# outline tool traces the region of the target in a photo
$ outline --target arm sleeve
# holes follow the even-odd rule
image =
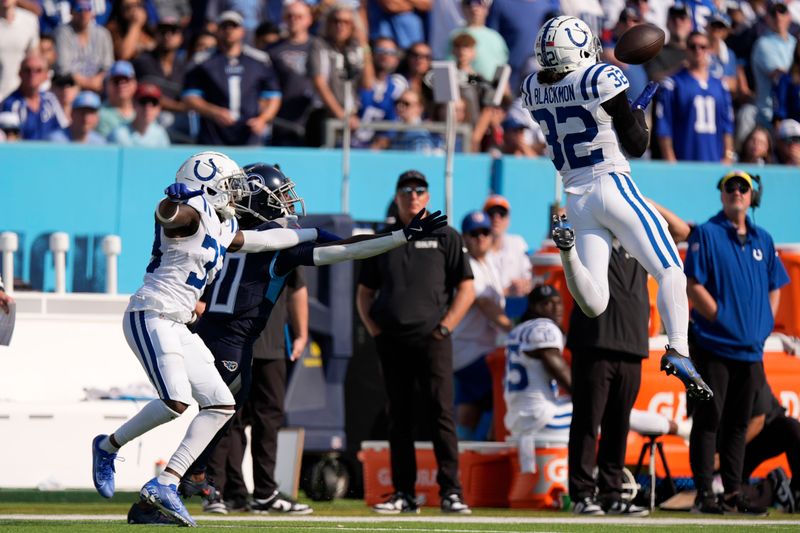
[[[720,129],[723,134],[734,134],[734,113],[731,94],[729,90],[723,82],[719,80],[721,88],[722,98],[720,103],[721,107],[720,118]]]
[[[279,250],[292,247],[304,242],[313,241],[316,237],[316,229],[289,229],[280,228],[261,231],[246,230],[241,232],[243,239],[243,243],[239,251],[246,253],[255,253],[274,250]]]
[[[185,76],[181,96],[188,96],[190,95],[203,97],[204,95],[202,79],[203,75],[203,70],[200,64],[196,65],[187,72]]]
[[[693,231],[692,231],[688,240],[688,248],[686,258],[684,264],[684,271],[687,278],[692,278],[702,285],[706,285],[708,278],[708,271],[709,267],[708,260],[708,256],[704,241],[705,232],[700,225]]]
[[[649,140],[649,134],[643,110],[632,110],[626,96],[626,92],[623,91],[602,104],[603,109],[612,117],[614,128],[624,149],[630,154],[636,157],[641,156],[646,151]]]
[[[268,55],[263,68],[263,73],[261,83],[261,90],[259,96],[262,99],[270,99],[279,98],[282,96],[281,89],[278,83],[278,78],[270,59]]]
[[[770,292],[771,291],[778,289],[788,284],[790,280],[784,265],[783,264],[774,247],[774,243],[769,236],[769,243],[766,252],[768,259],[768,274],[769,282],[768,287]]]
[[[353,243],[341,244],[332,243],[327,245],[319,245],[314,247],[313,256],[314,264],[318,266],[338,263],[350,260],[361,259],[365,259],[385,252],[398,247],[406,243],[407,241],[403,230],[397,230],[389,234]]]

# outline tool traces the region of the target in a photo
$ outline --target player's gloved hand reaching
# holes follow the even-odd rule
[[[195,190],[188,187],[183,183],[173,183],[166,188],[164,192],[169,200],[176,203],[182,203],[196,196],[203,194],[203,190]]]
[[[659,88],[659,84],[654,81],[650,81],[642,92],[632,104],[631,107],[635,110],[644,110],[648,106],[650,102],[657,92]]]
[[[411,221],[403,230],[407,241],[418,240],[430,234],[434,231],[447,225],[447,216],[438,211],[431,213],[426,217],[422,218],[426,211],[423,208]]]

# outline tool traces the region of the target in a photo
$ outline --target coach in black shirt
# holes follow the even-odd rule
[[[413,433],[415,417],[422,415],[431,428],[443,512],[470,513],[469,508],[463,501],[458,475],[458,454],[454,420],[453,355],[450,334],[474,301],[473,276],[460,234],[446,226],[426,238],[364,261],[357,290],[358,312],[369,334],[374,338],[381,363],[388,400],[390,431],[389,435],[392,477],[395,493],[385,502],[373,507],[376,512],[387,514],[419,512],[415,499],[416,461]],[[395,200],[399,211],[395,230],[408,223],[429,201],[428,182],[422,173],[411,170],[401,174],[397,182]],[[428,404],[421,413],[414,410],[415,382]]]

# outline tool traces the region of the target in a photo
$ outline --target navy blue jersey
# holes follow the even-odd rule
[[[773,118],[777,120],[791,119],[800,121],[800,83],[796,82],[790,72],[782,76],[774,88],[773,108]]]
[[[240,56],[231,59],[221,52],[215,52],[192,68],[187,74],[184,83],[183,96],[193,95],[201,97],[209,103],[229,109],[236,123],[229,127],[221,127],[212,120],[201,118],[198,142],[202,144],[233,145],[241,145],[250,143],[251,131],[245,122],[259,114],[259,107],[261,100],[281,97],[278,79],[267,54],[258,50],[246,47]]]
[[[241,253],[227,253],[221,270],[203,298],[208,304],[195,330],[204,339],[224,339],[225,344],[237,346],[252,345],[266,325],[272,309],[286,285],[287,276],[292,270],[301,265],[313,266],[313,250],[316,243],[302,243],[294,247],[278,251],[245,254]],[[261,230],[282,227],[274,222],[266,222],[256,229]]]
[[[724,156],[724,135],[733,133],[733,110],[730,92],[719,79],[711,77],[705,82],[698,81],[684,68],[672,77],[663,81],[656,108],[658,117],[657,130],[658,137],[671,137],[676,158],[682,161],[707,161],[720,162]]]

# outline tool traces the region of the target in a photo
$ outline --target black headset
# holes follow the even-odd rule
[[[752,183],[751,208],[755,209],[759,207],[763,193],[763,186],[760,175],[750,174],[741,170],[733,170],[720,179],[717,184],[717,189],[722,190],[722,186],[723,182],[735,177],[739,177],[749,183]]]

